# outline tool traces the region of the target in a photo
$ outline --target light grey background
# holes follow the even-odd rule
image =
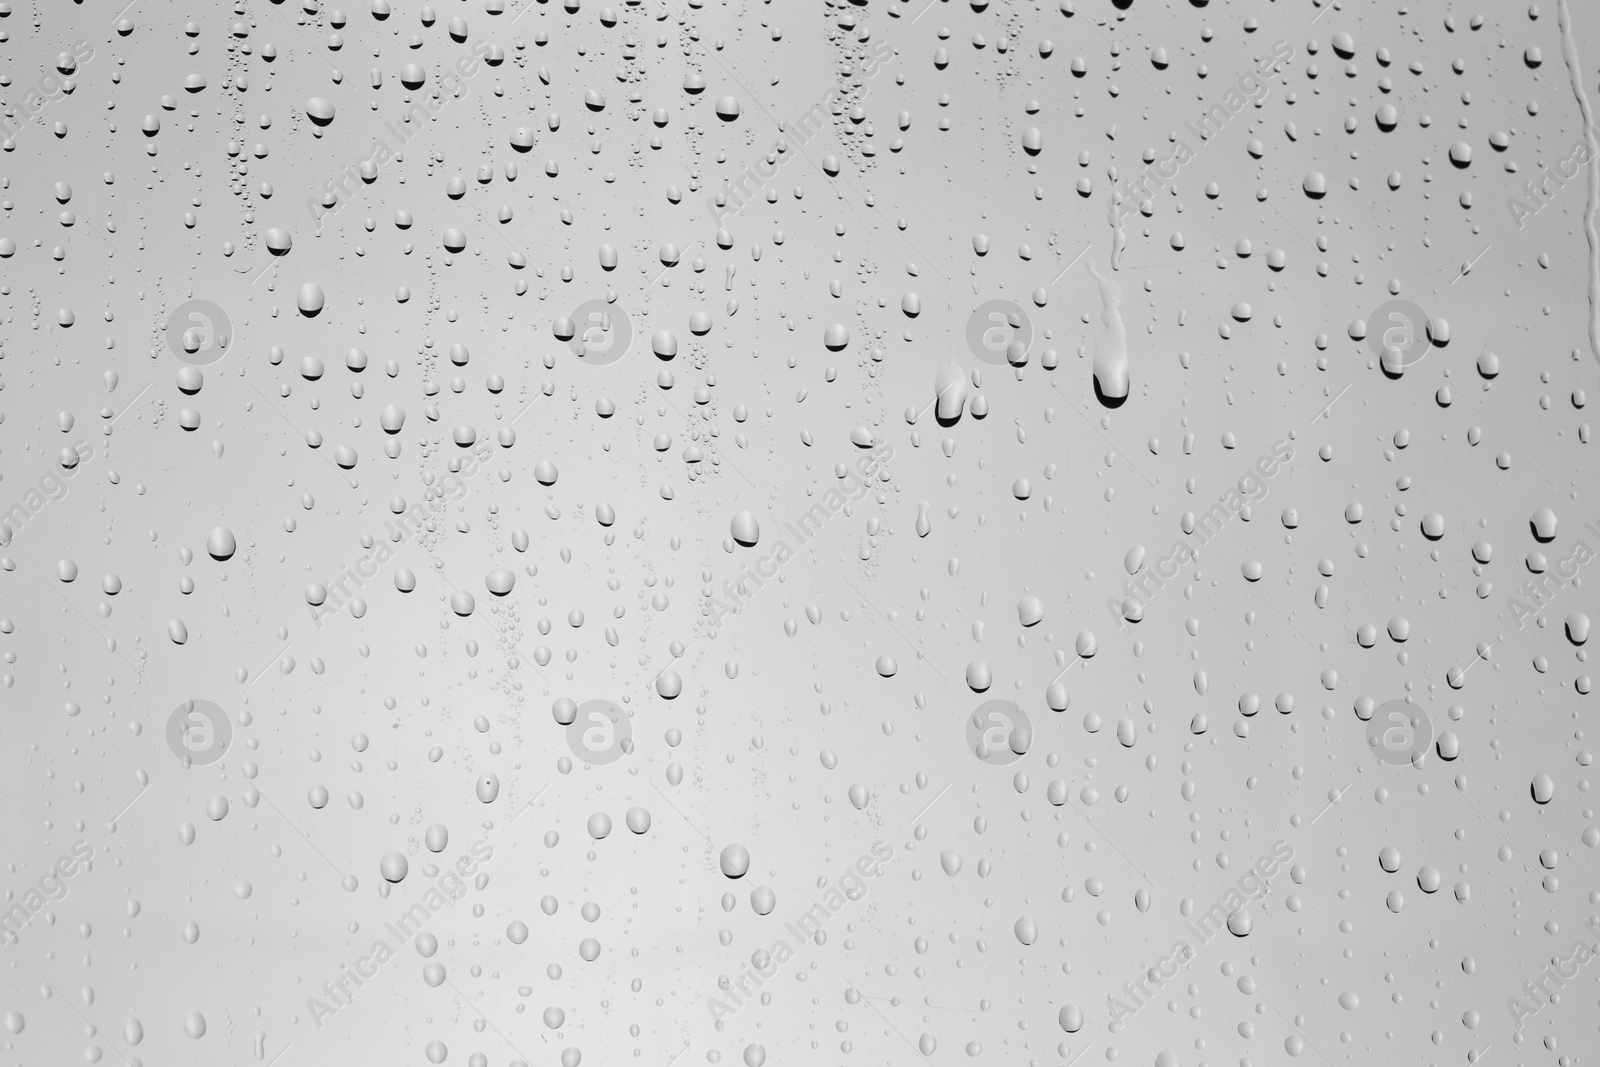
[[[258,1063],[383,1062],[591,1063],[1350,1063],[1583,1062],[1597,1053],[1595,962],[1519,1026],[1508,1006],[1597,912],[1585,651],[1592,565],[1519,624],[1507,600],[1600,531],[1591,440],[1594,163],[1519,222],[1506,202],[1587,139],[1582,108],[1600,92],[1593,12],[1580,5],[1016,3],[459,3],[374,9],[255,2],[192,11],[142,0],[129,6],[16,6],[0,21],[4,108],[0,504],[28,509],[0,554],[0,721],[8,909],[78,840],[96,856],[2,953],[6,1062]],[[319,1027],[308,1004],[476,840],[493,846],[486,882],[429,922],[436,955],[405,947]],[[1115,272],[1112,192],[1283,42],[1283,70],[1123,228]],[[1295,851],[1259,902],[1114,1031],[1108,1006],[1280,839]],[[412,142],[318,226],[306,203],[395,126],[478,41],[495,48]],[[306,592],[387,539],[383,522],[419,500],[446,510],[359,591],[367,610],[314,617]],[[552,706],[610,700],[631,714],[632,753],[586,767]],[[171,313],[193,298],[223,309],[233,334],[195,391],[166,335]],[[1365,340],[1393,296],[1424,309],[1443,344],[1388,377]],[[1412,765],[1370,751],[1361,698],[1419,704],[1439,742]],[[1091,375],[1104,310],[1091,268],[1118,285],[1131,389],[1118,408],[1097,401]],[[223,759],[187,768],[166,744],[168,718],[184,700],[215,701],[233,725]],[[770,185],[719,224],[706,203],[817,103],[828,125],[796,137]],[[990,299],[1026,309],[1033,339],[1020,369],[967,349],[967,318]],[[591,300],[627,316],[633,343],[616,362],[585,366],[555,328]],[[1019,704],[1033,731],[1016,763],[986,763],[968,748],[967,721],[989,699]],[[894,852],[813,944],[783,931],[880,840]],[[785,936],[797,950],[751,1005],[713,1026],[720,980]],[[802,545],[785,529],[882,445],[884,476]],[[1284,441],[1294,449],[1205,547],[1184,529]],[[1130,623],[1113,615],[1131,566],[1153,569],[1179,540],[1199,551]],[[724,588],[784,541],[795,552],[738,613],[711,623]],[[78,40],[94,52],[24,126],[26,95]],[[87,449],[58,500],[27,496],[77,442]],[[461,440],[488,443],[486,463],[447,482]],[[399,852],[410,871],[387,891],[379,860]],[[724,876],[725,846],[748,848],[748,874]],[[225,562],[206,551],[218,526],[238,542]],[[1549,544],[1529,524],[1545,507],[1559,523]],[[305,284],[324,293],[315,318],[296,308]]]

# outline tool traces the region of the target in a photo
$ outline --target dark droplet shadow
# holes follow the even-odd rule
[[[1097,379],[1093,383],[1095,395],[1101,405],[1109,409],[1117,409],[1126,403],[1127,396],[1117,397],[1110,397],[1103,393]]]

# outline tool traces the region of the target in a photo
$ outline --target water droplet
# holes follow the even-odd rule
[[[744,876],[748,871],[750,863],[750,853],[744,845],[734,843],[727,846],[721,851],[719,862],[722,873],[730,879],[737,879]]]
[[[398,852],[389,852],[380,859],[380,873],[385,880],[390,883],[398,883],[404,879],[408,871],[408,862],[405,856]]]

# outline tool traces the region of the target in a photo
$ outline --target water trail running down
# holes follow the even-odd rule
[[[1126,247],[1126,236],[1122,225],[1123,213],[1119,212],[1118,208],[1122,201],[1122,194],[1114,188],[1109,199],[1108,219],[1113,229],[1113,247],[1110,262],[1112,270],[1120,270],[1120,263],[1122,254]]]
[[[1119,407],[1126,399],[1129,392],[1129,377],[1126,329],[1119,312],[1120,288],[1115,282],[1099,273],[1092,259],[1086,265],[1097,284],[1102,306],[1101,321],[1104,330],[1096,336],[1092,370],[1097,395],[1101,403],[1109,407]]]
[[[1584,228],[1588,245],[1587,288],[1589,311],[1588,332],[1592,356],[1600,363],[1600,236],[1596,229],[1596,215],[1600,208],[1600,161],[1594,157],[1600,154],[1594,133],[1594,115],[1584,87],[1581,65],[1572,31],[1571,16],[1567,0],[1558,0],[1558,20],[1563,58],[1583,120],[1585,140],[1592,155],[1587,165],[1588,179],[1587,197],[1584,215]]]

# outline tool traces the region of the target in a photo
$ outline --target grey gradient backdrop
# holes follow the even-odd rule
[[[1596,393],[1600,173],[1590,105],[1600,91],[1596,13],[1582,4],[1034,1],[387,3],[108,4],[0,5],[0,506],[0,779],[5,837],[0,1050],[6,1063],[897,1064],[1575,1064],[1600,1056],[1598,962],[1547,963],[1599,942],[1587,653],[1600,527],[1587,399]],[[479,842],[492,853],[405,944],[388,929]],[[171,717],[188,700],[213,702],[232,734],[224,751],[192,733],[188,765],[169,744]],[[590,709],[625,715],[631,745],[585,759]],[[995,699],[1016,705],[992,749],[974,751],[972,713]],[[335,1003],[325,991],[384,938],[396,953]],[[842,884],[853,891],[812,940],[786,927]],[[1195,151],[1136,199],[1131,180],[1178,139]],[[1281,841],[1259,900],[1227,895]],[[427,527],[394,547],[385,523],[421,504]],[[1230,928],[1202,942],[1192,925],[1217,903]],[[1168,978],[1144,978],[1182,941],[1194,951]],[[1384,732],[1400,700],[1425,741]],[[1220,533],[1185,532],[1220,500]]]

